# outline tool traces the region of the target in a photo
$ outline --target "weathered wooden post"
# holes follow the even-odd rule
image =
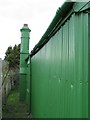
[[[0,120],[2,119],[2,59],[0,57]]]

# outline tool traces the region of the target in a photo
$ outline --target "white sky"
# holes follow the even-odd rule
[[[30,29],[31,29],[30,38],[30,50],[32,50],[35,45],[40,39],[44,33],[54,17],[59,6],[60,7],[62,5],[65,0],[0,0],[0,58],[2,58],[3,59],[5,55],[5,52],[10,45],[13,46],[16,44],[19,44],[21,41],[20,37],[21,37],[20,29],[21,29],[24,23],[27,23]]]

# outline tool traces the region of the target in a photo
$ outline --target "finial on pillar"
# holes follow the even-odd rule
[[[20,30],[22,33],[23,29],[25,31],[31,32],[31,31],[28,26],[28,24],[23,24],[23,26]]]
[[[27,27],[28,27],[28,24],[25,24],[22,26]]]

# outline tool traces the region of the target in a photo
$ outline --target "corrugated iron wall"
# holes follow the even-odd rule
[[[26,100],[28,112],[30,112],[30,56],[27,62],[27,81],[26,79],[27,84],[26,95]]]
[[[88,65],[88,17],[88,13],[84,13],[82,12],[80,13],[74,13],[65,23],[60,29],[51,39],[40,51],[31,58],[31,69],[32,67],[31,80],[32,91],[31,98],[31,108],[32,116],[36,118],[40,117],[45,118],[87,118],[88,116]]]
[[[90,91],[89,87],[90,89],[90,14],[89,12],[89,16],[88,19],[89,17],[88,22],[88,31],[89,29],[88,37],[88,116],[90,119],[90,92],[89,91]]]

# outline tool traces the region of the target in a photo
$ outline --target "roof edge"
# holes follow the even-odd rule
[[[31,57],[35,54],[49,41],[51,37],[50,36],[51,32],[55,29],[55,25],[56,26],[58,22],[60,22],[65,18],[72,8],[72,6],[73,6],[75,2],[65,2],[62,6],[57,9],[56,14],[51,23],[44,34],[41,38],[40,40],[35,46],[31,52],[30,57],[31,55]]]

